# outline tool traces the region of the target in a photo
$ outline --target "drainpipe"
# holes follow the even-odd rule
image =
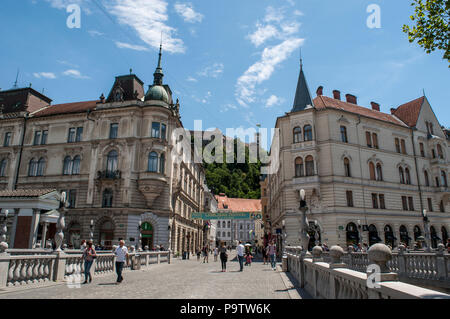
[[[26,129],[27,120],[29,116],[29,113],[25,113],[24,118],[23,130],[20,142],[20,146],[18,158],[18,162],[15,174],[14,182],[13,186],[13,190],[16,190],[17,188],[18,181],[20,168],[22,155],[23,150],[24,140]]]

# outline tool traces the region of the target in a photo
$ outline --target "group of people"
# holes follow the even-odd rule
[[[84,274],[85,280],[83,284],[92,283],[91,267],[94,261],[97,257],[96,251],[92,241],[83,240],[81,244],[81,250],[83,254],[84,266]],[[114,253],[116,257],[116,262],[115,262],[117,277],[116,283],[119,284],[123,281],[122,273],[125,262],[128,264],[128,249],[125,245],[124,240],[120,240],[118,247],[114,249]]]

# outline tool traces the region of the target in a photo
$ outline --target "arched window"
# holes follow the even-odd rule
[[[308,125],[304,126],[304,141],[312,141],[313,137],[312,136],[312,127],[311,125]]]
[[[293,131],[294,141],[294,143],[298,143],[301,142],[301,128],[299,127],[295,127]]]
[[[347,130],[345,126],[340,126],[341,140],[344,143],[348,143]]]
[[[408,234],[408,230],[407,230],[406,226],[402,225],[399,229],[400,237],[400,242],[407,246],[409,246],[410,238]]]
[[[417,241],[418,237],[422,235],[422,232],[419,226],[416,225],[414,228],[414,240]]]
[[[66,156],[64,159],[63,168],[63,175],[70,175],[72,171],[72,167],[73,163],[70,156]]]
[[[372,161],[371,163],[370,161],[369,165],[370,179],[372,180],[376,180],[375,167],[375,166]]]
[[[411,183],[411,177],[410,172],[408,168],[405,168],[406,182],[406,184],[410,185]]]
[[[44,158],[40,158],[37,164],[37,169],[36,176],[43,176],[44,174],[45,166],[46,162]]]
[[[160,159],[159,172],[162,174],[166,173],[165,172],[165,155],[163,154],[161,154]]]
[[[33,158],[32,158],[29,163],[29,167],[28,176],[36,176],[37,170],[37,161]]]
[[[158,164],[158,154],[155,152],[151,152],[150,154],[149,152],[148,163],[148,171],[151,172],[157,172]]]
[[[300,157],[299,157],[295,159],[295,177],[303,177],[304,175],[304,170],[303,159]]]
[[[377,176],[377,180],[379,181],[383,181],[382,168],[380,163],[378,163],[376,167]]]
[[[430,186],[429,177],[428,173],[429,172],[425,171],[424,172],[425,185],[428,187]]]
[[[399,167],[399,171],[400,181],[401,184],[405,184],[404,172],[402,167]]]
[[[443,227],[442,225],[441,229],[442,237],[442,241],[444,244],[447,243],[449,237],[448,234],[447,230],[444,225]]]
[[[107,172],[109,173],[113,173],[118,170],[117,169],[118,165],[117,164],[118,158],[118,154],[116,150],[113,150],[109,152],[107,156]]]
[[[80,171],[81,157],[78,155],[74,157],[73,162],[72,173],[73,175],[77,175],[80,174]]]
[[[113,191],[110,189],[108,188],[103,191],[102,203],[102,207],[112,207],[113,201]]]
[[[306,176],[313,176],[315,175],[314,166],[314,160],[312,156],[310,155],[308,156],[307,156],[305,160],[306,164]]]
[[[440,144],[437,144],[437,150],[438,156],[441,160],[442,159],[444,158],[443,153],[443,152],[442,148]]]
[[[4,177],[6,173],[7,160],[6,159],[2,159],[4,160],[1,160],[0,165],[0,177]]]
[[[347,177],[351,177],[350,162],[348,158],[344,158],[344,162],[345,176]]]
[[[441,171],[441,184],[442,186],[447,188],[448,186],[447,179],[447,175],[445,171]]]

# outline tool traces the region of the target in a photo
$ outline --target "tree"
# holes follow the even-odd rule
[[[428,54],[437,49],[444,50],[444,57],[449,63],[450,68],[450,29],[449,25],[450,17],[450,0],[414,0],[410,5],[415,6],[415,14],[409,18],[416,23],[413,27],[406,25],[403,26],[403,32],[407,34],[410,42],[417,41],[420,46],[425,49]]]

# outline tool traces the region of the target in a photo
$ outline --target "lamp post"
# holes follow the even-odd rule
[[[300,236],[300,240],[302,247],[302,255],[307,255],[309,254],[308,250],[309,242],[310,237],[308,233],[309,228],[308,225],[308,221],[306,217],[306,212],[308,209],[307,204],[305,199],[306,197],[306,193],[304,189],[300,189],[300,203],[299,210],[301,211],[302,215],[300,221],[300,228],[299,232]]]
[[[362,239],[361,224],[361,220],[357,220],[357,225],[358,235],[358,239],[359,243],[363,244],[362,243],[363,240]]]
[[[5,210],[3,219],[2,220],[1,236],[0,239],[1,240],[0,245],[0,253],[6,253],[7,248],[8,250],[8,245],[6,241],[7,229],[7,219],[9,212],[9,210]]]
[[[282,232],[283,240],[282,244],[283,248],[282,250],[283,258],[286,257],[286,239],[287,235],[285,227],[285,221],[283,218],[282,223]]]
[[[426,251],[429,252],[431,252],[430,231],[429,233],[429,220],[427,215],[427,211],[425,208],[422,212],[423,221],[424,227],[426,247]]]
[[[94,225],[94,221],[92,218],[90,221],[90,240],[93,244],[93,237]]]
[[[137,248],[138,251],[140,246],[142,249],[142,231],[141,233],[142,227],[142,222],[143,221],[139,220],[138,225],[138,230],[139,238]]]

